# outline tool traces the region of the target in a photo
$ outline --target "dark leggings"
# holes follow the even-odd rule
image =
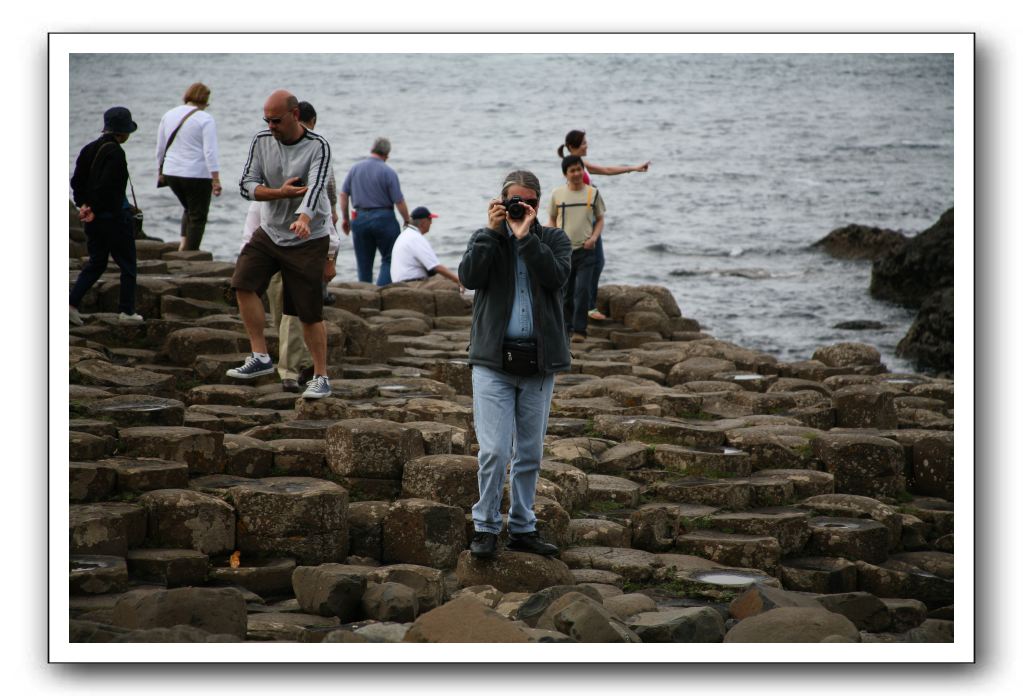
[[[595,265],[593,270],[590,288],[590,292],[587,304],[587,309],[596,309],[597,305],[597,293],[600,276],[605,264],[605,260],[602,239],[602,235],[597,238],[594,251],[595,253]]]
[[[137,271],[135,242],[130,214],[126,210],[115,214],[107,213],[84,226],[84,230],[87,237],[88,260],[82,269],[70,293],[69,304],[77,308],[84,296],[106,270],[109,255],[113,257],[120,269],[120,281],[119,311],[128,314],[134,314]]]
[[[198,250],[203,237],[212,195],[212,179],[204,178],[190,178],[165,175],[165,179],[184,209],[181,220],[181,236],[186,239],[185,250]]]

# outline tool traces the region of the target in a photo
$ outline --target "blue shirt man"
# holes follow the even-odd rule
[[[410,216],[400,188],[398,177],[392,168],[386,164],[392,146],[388,139],[380,137],[375,140],[369,157],[354,165],[344,179],[339,196],[342,218],[342,228],[345,234],[352,234],[359,282],[372,282],[373,266],[377,250],[381,253],[381,265],[376,284],[382,286],[391,283],[390,267],[392,248],[401,231],[401,226],[395,218],[393,210],[396,207],[406,226],[410,223]],[[349,199],[355,212],[350,218]]]

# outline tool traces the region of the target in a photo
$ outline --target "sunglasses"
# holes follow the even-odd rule
[[[284,117],[275,117],[271,118],[265,117],[262,119],[266,124],[279,125],[282,121]]]

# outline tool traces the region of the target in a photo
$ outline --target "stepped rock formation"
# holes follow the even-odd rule
[[[69,583],[71,640],[98,642],[150,641],[439,642],[461,641],[584,642],[910,641],[951,639],[954,583],[952,380],[888,372],[872,347],[859,344],[824,346],[810,359],[789,363],[704,335],[662,287],[604,286],[597,301],[609,320],[592,323],[587,341],[573,344],[573,369],[557,378],[536,506],[539,532],[562,547],[560,557],[544,558],[502,550],[489,562],[471,558],[465,549],[473,526],[467,513],[476,497],[471,382],[466,356],[472,302],[458,293],[335,282],[336,305],[325,309],[334,396],[312,403],[282,391],[274,376],[239,384],[223,376],[246,348],[244,329],[227,292],[232,265],[176,254],[174,244],[139,241],[142,325],[121,326],[109,309],[118,282],[116,270],[105,275],[83,302],[84,324],[69,333]],[[270,350],[276,353],[276,332],[268,329]]]

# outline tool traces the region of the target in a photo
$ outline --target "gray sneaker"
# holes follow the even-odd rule
[[[305,391],[302,393],[302,398],[311,399],[318,399],[330,396],[332,392],[328,378],[324,376],[315,376],[307,383]]]
[[[120,313],[118,318],[121,323],[126,323],[133,324],[142,323],[144,320],[142,316],[136,313],[128,314],[124,312]]]
[[[226,371],[226,376],[238,379],[250,379],[274,373],[275,369],[272,360],[261,360],[254,355],[250,355],[241,366]]]

